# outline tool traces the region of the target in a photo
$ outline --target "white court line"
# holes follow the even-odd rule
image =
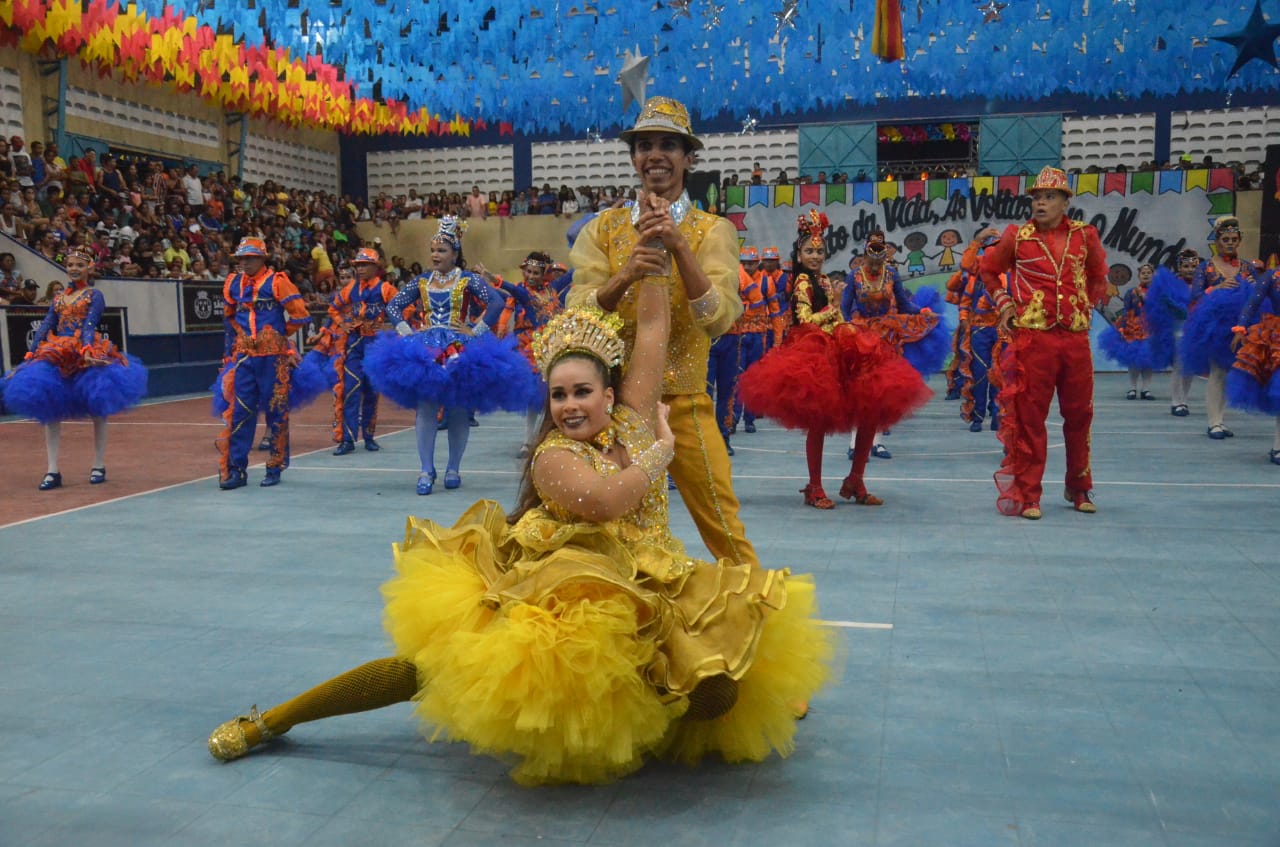
[[[217,420],[183,422],[185,421],[171,421],[167,422],[155,421],[137,421],[119,420],[112,418],[109,422],[112,429],[119,427],[165,427],[170,426],[225,427],[225,423]],[[332,424],[303,424],[291,422],[290,429],[332,429]],[[64,426],[70,425],[77,426],[89,426],[93,423],[88,420],[68,420],[62,422]]]
[[[336,465],[328,466],[290,467],[289,472],[301,471],[322,472],[383,473],[408,474],[418,475],[420,471],[410,468],[344,467]],[[521,471],[504,470],[468,469],[467,475],[512,476],[520,475]]]
[[[879,623],[848,621],[837,621],[817,620],[816,623],[823,626],[838,628],[881,630],[891,630],[895,627],[890,623]]]
[[[1239,489],[1263,489],[1280,488],[1280,483],[1254,483],[1164,482],[1105,480],[1096,487],[1171,487]],[[885,482],[959,484],[992,484],[992,477],[968,478],[895,477],[891,476],[869,475],[865,478],[870,481]],[[417,474],[410,468],[380,468],[329,466],[291,467],[289,471],[376,473]],[[755,475],[734,473],[734,480],[805,481],[807,477],[799,476]],[[474,469],[468,470],[467,474],[483,476],[517,476],[521,471]],[[824,477],[824,479],[836,480],[841,477]]]
[[[0,524],[0,530],[16,527],[42,520],[71,514],[81,511],[146,495],[162,492],[195,483],[219,479],[219,473],[205,476],[133,493],[48,514],[36,516],[7,524]],[[291,456],[290,460],[307,456],[328,452],[332,447],[325,447]],[[264,462],[250,464],[246,470],[266,466]],[[387,435],[409,430],[403,429]]]
[[[48,514],[36,516],[7,524],[0,525],[0,530],[16,527],[42,520],[63,516],[104,505],[169,490],[194,483],[218,479],[218,473],[209,476],[193,479],[156,488],[117,497],[95,503],[88,504]]]

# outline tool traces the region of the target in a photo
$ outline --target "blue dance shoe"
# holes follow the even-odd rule
[[[262,451],[270,451],[272,444],[270,435],[265,435],[261,440],[257,446],[257,450]]]
[[[1213,440],[1224,440],[1228,437],[1226,429],[1220,425],[1215,427],[1212,427],[1207,430],[1207,437]]]
[[[882,445],[874,445],[871,451],[871,455],[877,458],[884,459],[892,459],[892,454]]]
[[[381,449],[380,445],[371,436],[364,439],[364,446],[367,452],[376,452]]]
[[[232,490],[246,485],[247,481],[246,470],[234,467],[229,469],[227,477],[219,482],[219,488],[222,490]]]
[[[1280,465],[1280,449],[1273,449],[1269,451],[1269,462],[1276,465]]]
[[[45,475],[38,487],[39,490],[44,491],[55,489],[62,486],[62,477],[60,473],[52,472]]]
[[[104,467],[100,467],[98,468],[92,468],[89,475],[89,484],[94,485],[101,484],[107,481],[106,471]]]
[[[347,455],[354,452],[355,448],[353,442],[344,440],[338,446],[333,452],[333,456],[340,456]]]
[[[449,490],[460,488],[462,484],[461,478],[459,472],[455,470],[446,470],[445,479],[445,488]]]
[[[274,468],[268,468],[264,477],[260,483],[260,487],[273,487],[281,483],[281,477],[282,469]]]
[[[437,476],[435,471],[420,473],[417,481],[416,490],[417,494],[423,496],[432,494],[434,484]]]
[[[981,432],[983,428],[983,423],[981,419],[976,419],[971,422],[969,427],[969,431],[974,433]]]

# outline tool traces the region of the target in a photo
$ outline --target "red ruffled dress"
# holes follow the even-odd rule
[[[797,325],[791,329],[785,341],[744,372],[739,381],[739,395],[746,407],[789,428],[831,434],[866,428],[879,431],[894,426],[928,401],[932,393],[917,370],[876,332],[867,331],[843,321],[834,294],[824,285],[827,304],[815,310],[812,279],[803,272],[796,280],[794,302]]]

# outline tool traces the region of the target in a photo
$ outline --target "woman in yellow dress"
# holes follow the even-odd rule
[[[384,586],[386,626],[397,655],[365,664],[262,714],[255,709],[218,727],[208,741],[213,757],[229,761],[301,722],[413,700],[428,737],[467,742],[477,752],[511,759],[513,779],[523,784],[606,782],[637,769],[651,755],[693,763],[710,753],[731,761],[757,761],[793,750],[797,703],[807,702],[825,680],[833,643],[830,630],[817,625],[813,582],[778,571],[691,559],[670,532],[665,477],[675,446],[660,395],[670,318],[664,257],[638,248],[627,270],[639,279],[637,340],[623,379],[618,378],[624,347],[616,315],[571,309],[552,319],[537,335],[534,351],[549,388],[542,438],[529,458],[520,503],[508,517],[494,501],[478,501],[451,528],[410,517],[405,541],[396,548],[397,575]]]

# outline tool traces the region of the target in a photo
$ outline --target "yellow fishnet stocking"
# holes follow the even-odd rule
[[[367,662],[264,712],[263,719],[270,732],[278,736],[296,725],[324,718],[367,711],[410,700],[418,691],[417,668],[412,662],[398,657],[392,657]],[[261,742],[261,735],[256,725],[245,721],[240,727],[250,748]]]

